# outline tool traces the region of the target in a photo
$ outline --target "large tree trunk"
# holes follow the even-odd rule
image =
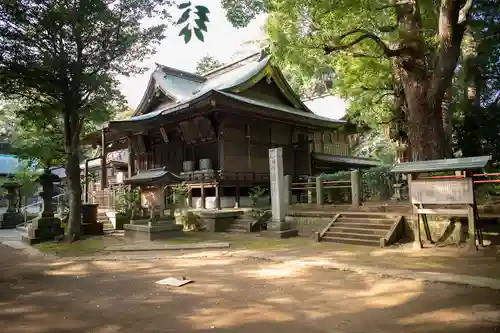
[[[459,18],[460,2],[455,0],[441,0],[438,33],[439,44],[436,50],[431,53],[425,40],[418,2],[405,2],[396,6],[396,15],[399,26],[404,32],[402,44],[403,48],[401,53],[397,55],[395,61],[396,69],[403,85],[408,107],[409,144],[412,148],[412,161],[438,159],[446,157],[446,138],[443,126],[442,103],[445,92],[449,89],[460,53],[460,45],[462,40],[465,25]]]
[[[67,240],[71,242],[79,239],[81,234],[80,227],[81,229],[82,194],[80,174],[79,158],[80,133],[83,119],[80,119],[74,108],[68,102],[64,114],[64,125],[65,149],[67,156],[66,167],[66,171],[68,179],[69,191],[69,214],[67,234],[66,233]]]
[[[434,101],[429,99],[427,95],[427,85],[423,82],[419,82],[406,78],[402,81],[405,88],[405,94],[408,106],[408,120],[409,134],[408,132],[409,143],[412,148],[411,153],[411,160],[415,161],[439,159],[445,157],[445,137],[442,123],[441,110],[440,105]]]
[[[74,151],[69,154],[66,166],[66,170],[68,178],[69,192],[69,216],[67,233],[67,237],[70,242],[77,240],[80,238],[82,204],[81,198],[82,194],[81,185],[80,174],[79,159],[78,152]]]
[[[442,114],[443,128],[445,136],[445,158],[449,158],[453,157],[452,142],[452,120],[453,116],[451,108],[451,104],[452,100],[451,95],[451,86],[445,94],[442,103]]]

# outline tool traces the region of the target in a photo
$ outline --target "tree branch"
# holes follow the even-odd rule
[[[369,39],[375,42],[381,49],[385,56],[389,57],[394,57],[400,55],[405,48],[395,49],[391,49],[383,42],[381,38],[373,33],[368,31],[364,29],[355,29],[350,31],[339,36],[337,39],[339,43],[344,39],[352,35],[360,33],[362,34],[354,40],[346,44],[341,45],[337,45],[331,44],[324,47],[325,54],[329,54],[336,51],[342,51],[350,48],[363,41],[364,40]]]
[[[462,24],[467,20],[468,14],[469,11],[472,6],[473,2],[473,0],[467,0],[463,7],[460,9],[459,13],[458,22],[456,23],[461,24]]]
[[[411,4],[411,2],[409,1],[396,1],[394,3],[382,6],[376,8],[376,10],[382,10],[390,8],[398,7],[399,6]]]

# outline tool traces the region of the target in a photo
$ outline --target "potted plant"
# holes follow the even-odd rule
[[[249,195],[252,205],[251,214],[254,220],[253,226],[257,225],[260,226],[260,229],[264,230],[267,228],[266,221],[269,219],[270,215],[269,211],[262,206],[262,198],[267,194],[267,189],[259,186],[256,186],[249,189]]]

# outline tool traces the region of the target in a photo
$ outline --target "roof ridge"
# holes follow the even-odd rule
[[[186,71],[171,67],[157,63],[155,63],[156,67],[165,73],[183,78],[193,81],[203,82],[206,81],[206,77],[197,74]]]
[[[263,49],[260,50],[252,53],[246,56],[240,58],[227,64],[225,64],[209,71],[202,74],[205,78],[208,76],[215,74],[218,72],[235,65],[241,62],[252,58],[262,53]]]

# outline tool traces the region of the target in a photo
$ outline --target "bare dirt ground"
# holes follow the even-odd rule
[[[52,333],[75,332],[110,333],[120,332],[141,333],[166,332],[278,332],[371,332],[479,332],[483,333],[500,331],[500,295],[495,291],[455,285],[427,284],[419,281],[395,279],[337,271],[297,267],[264,261],[227,257],[185,258],[181,259],[167,258],[137,261],[80,261],[34,256],[0,245],[0,330],[5,333]],[[186,277],[197,282],[178,288],[157,285],[153,282],[169,276]]]

